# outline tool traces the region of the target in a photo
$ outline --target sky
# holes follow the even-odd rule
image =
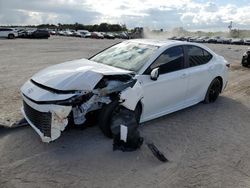
[[[128,1],[122,0],[0,0],[0,25],[27,25],[68,23],[97,24],[104,22],[112,24],[126,24],[127,28],[140,27],[147,27],[151,29],[161,29],[168,30],[177,27],[182,27],[189,30],[202,30],[211,31],[226,30],[230,22],[233,21],[233,28],[242,29],[250,29],[250,0],[233,0],[229,1],[223,0],[212,0],[208,1],[202,0],[132,0]]]

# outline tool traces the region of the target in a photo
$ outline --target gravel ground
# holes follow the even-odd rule
[[[143,124],[141,128],[141,134],[154,142],[171,162],[161,164],[144,145],[139,151],[125,153],[118,151],[112,152],[112,140],[106,139],[96,126],[85,129],[69,129],[57,140],[51,144],[42,143],[36,133],[28,126],[11,129],[0,128],[0,187],[23,187],[27,188],[40,187],[152,187],[212,187],[233,187],[250,187],[250,69],[244,68],[240,66],[241,57],[247,46],[220,45],[208,44],[206,45],[219,54],[224,56],[232,65],[229,75],[229,84],[226,90],[215,104],[199,104]],[[42,68],[58,63],[79,58],[88,57],[100,50],[115,43],[120,40],[101,40],[55,37],[45,40],[27,40],[23,39],[11,40],[0,40],[0,124],[9,125],[21,118],[20,110],[21,100],[19,89],[24,82],[33,74]]]

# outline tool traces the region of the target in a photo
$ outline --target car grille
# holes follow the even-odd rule
[[[40,112],[36,110],[31,107],[24,101],[23,100],[23,105],[25,114],[35,127],[39,129],[44,135],[44,136],[51,137],[51,113],[49,112]]]

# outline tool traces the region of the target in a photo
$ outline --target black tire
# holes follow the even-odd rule
[[[15,38],[14,34],[9,34],[8,37],[8,39],[14,39]]]
[[[119,108],[124,108],[123,106],[119,105],[119,101],[117,100],[115,100],[113,101],[107,105],[104,106],[101,110],[99,114],[98,123],[98,125],[101,130],[106,137],[111,138],[112,138],[111,123],[112,117],[114,113],[119,113]],[[135,108],[134,112],[136,116],[137,123],[139,124],[140,117],[141,113],[141,109],[140,105],[137,105],[136,110]]]
[[[242,62],[242,66],[244,67],[248,67],[248,64],[243,61]]]
[[[248,67],[248,65],[244,63],[242,63],[243,68],[244,67]]]
[[[209,104],[207,103],[212,103],[216,101],[221,91],[222,85],[221,81],[217,78],[215,78],[211,83],[208,88],[204,101],[204,103]]]
[[[243,67],[247,67],[248,66],[247,63],[246,64],[243,56],[241,63]]]

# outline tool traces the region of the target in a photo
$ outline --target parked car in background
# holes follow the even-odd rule
[[[36,30],[30,34],[30,38],[48,39],[50,36],[50,35],[49,31],[40,29],[39,29],[37,30]]]
[[[18,37],[20,37],[20,38],[26,35],[27,34],[27,30],[25,29],[20,29],[16,32],[18,32]]]
[[[56,35],[56,31],[52,30],[48,32],[51,34],[49,35]]]
[[[205,36],[203,36],[198,38],[197,38],[195,42],[200,43],[205,43],[207,41],[205,40],[209,38]]]
[[[232,39],[231,44],[243,45],[244,44],[244,40],[239,38],[234,38],[236,39]]]
[[[77,31],[73,30],[71,30],[72,34],[71,36],[78,37],[82,37],[81,33]]]
[[[231,44],[232,40],[231,38],[223,38],[223,42],[222,40],[223,44]]]
[[[172,37],[167,38],[170,40],[176,40],[177,37],[176,36],[172,36]]]
[[[101,33],[97,32],[92,32],[91,34],[91,38],[100,39],[104,39],[104,37]]]
[[[113,34],[109,33],[105,33],[103,34],[104,38],[109,39],[115,39],[115,36]]]
[[[217,42],[217,38],[213,37],[209,38],[207,42],[210,43],[216,43]]]
[[[191,42],[196,42],[199,37],[191,37],[191,39],[190,37],[188,41]]]
[[[16,29],[10,28],[0,28],[0,37],[3,38],[13,39],[17,37],[18,37],[18,33]]]
[[[64,31],[64,36],[73,36],[73,32],[68,30]]]
[[[22,38],[27,38],[42,39],[48,39],[50,36],[50,34],[48,30],[36,29],[38,30],[27,30],[19,32],[19,37]]]
[[[250,66],[250,48],[246,49],[248,50],[243,54],[241,65],[242,63],[242,66],[246,67]]]
[[[250,45],[250,38],[246,38],[244,41],[245,46],[246,45]]]
[[[181,37],[176,37],[175,40],[184,41],[187,39],[183,36],[179,36]]]
[[[80,33],[82,38],[91,38],[91,33],[87,30],[79,30],[78,32]]]
[[[56,33],[60,36],[64,36],[65,34],[66,33],[62,30],[61,30]]]
[[[125,114],[129,114],[128,118],[133,118],[135,126],[139,123],[145,122],[176,111],[196,104],[202,101],[209,103],[215,102],[219,95],[226,87],[228,80],[228,70],[229,64],[224,58],[203,45],[178,41],[167,41],[142,39],[140,40],[128,40],[110,47],[88,59],[80,59],[52,66],[45,69],[32,76],[21,88],[21,93],[23,100],[23,105],[22,112],[25,118],[31,126],[40,136],[44,142],[49,142],[58,138],[70,121],[74,124],[83,126],[88,117],[92,112],[98,120],[101,131],[108,137],[112,137],[112,128],[120,126]]]
[[[223,44],[224,38],[222,37],[217,37],[216,39],[216,43]]]
[[[127,33],[123,32],[119,34],[119,38],[124,39],[129,39],[129,37]]]

